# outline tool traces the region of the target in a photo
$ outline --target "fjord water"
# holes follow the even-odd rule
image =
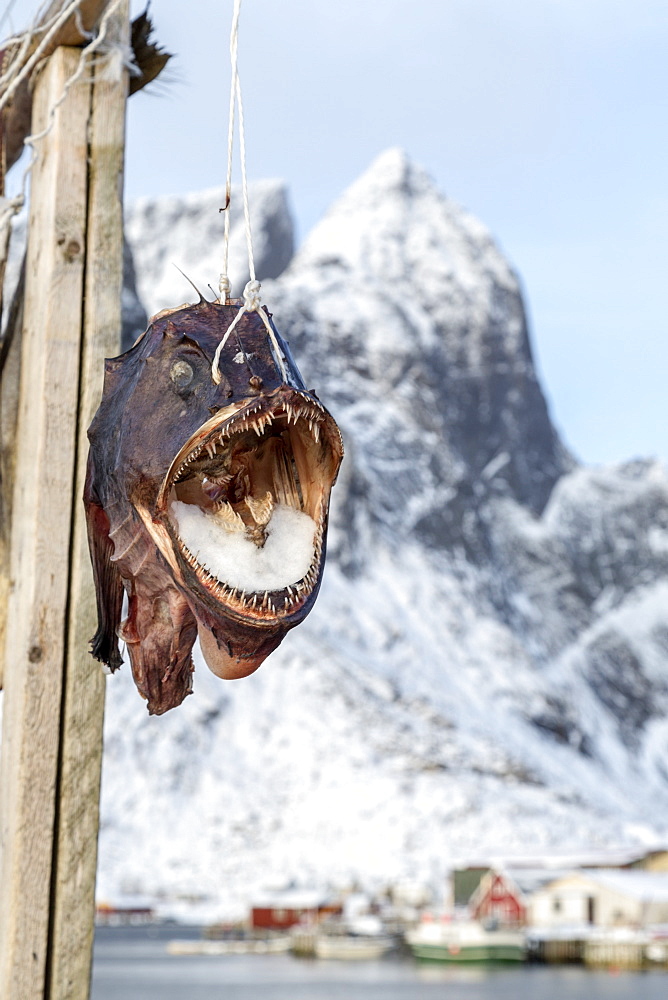
[[[577,967],[524,966],[519,968],[470,968],[416,963],[409,958],[355,962],[302,960],[289,955],[247,956],[172,956],[166,953],[166,942],[172,937],[199,937],[197,929],[166,928],[134,930],[103,928],[97,931],[91,1000],[285,1000],[479,1000],[664,1000],[668,993],[667,973],[596,972]]]

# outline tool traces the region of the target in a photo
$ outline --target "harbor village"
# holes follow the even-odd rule
[[[151,900],[130,897],[97,903],[97,925],[174,923],[174,936],[165,946],[170,954],[274,954],[288,951],[305,958],[359,960],[412,955],[416,960],[451,963],[519,963],[578,964],[605,969],[668,969],[668,848],[641,854],[622,853],[573,857],[501,858],[473,861],[454,869],[440,896],[431,887],[405,880],[370,894],[353,885],[334,891],[291,886],[271,889],[247,901],[246,909],[222,920],[211,920],[204,928],[201,939],[180,938],[177,924],[189,918],[201,922],[207,899]]]

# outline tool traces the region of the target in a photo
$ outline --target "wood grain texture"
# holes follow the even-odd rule
[[[90,107],[90,82],[75,83],[57,112],[53,129],[41,142],[39,159],[33,170],[19,395],[9,603],[5,664],[5,697],[0,778],[1,831],[0,996],[5,1000],[41,1000],[45,996],[54,826],[60,738],[62,681],[65,652],[75,462],[85,245],[87,173],[87,124]],[[36,129],[45,127],[48,114],[78,64],[77,49],[57,49],[37,81],[33,111]]]
[[[18,412],[20,370],[21,336],[26,268],[22,267],[20,279],[12,300],[0,351],[0,689],[3,685],[8,601],[10,585],[11,531],[11,519],[16,457],[16,432]]]
[[[89,642],[96,629],[97,615],[82,499],[88,449],[87,430],[101,398],[104,358],[118,354],[120,346],[123,263],[123,211],[122,196],[126,97],[128,92],[127,71],[118,59],[98,64],[93,87],[89,142],[89,179],[84,326],[81,360],[69,617],[60,778],[56,865],[52,911],[53,924],[50,997],[65,1000],[86,1000],[89,994],[94,926],[95,885],[105,683],[104,671],[89,653]],[[129,3],[124,1],[108,26],[114,39],[129,44]]]

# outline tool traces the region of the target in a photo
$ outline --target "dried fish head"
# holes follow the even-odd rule
[[[91,651],[113,670],[120,664],[118,635],[128,644],[134,677],[152,712],[160,713],[181,702],[191,688],[191,648],[198,633],[207,665],[221,677],[235,678],[250,674],[314,605],[322,574],[330,492],[343,454],[339,427],[311,390],[307,391],[285,343],[277,334],[283,365],[275,356],[263,322],[256,313],[244,313],[221,354],[219,384],[211,378],[211,359],[240,306],[203,302],[159,314],[129,352],[107,362],[102,403],[89,430],[90,452],[85,499],[98,602],[99,625]],[[129,598],[129,617],[120,624],[123,587]]]

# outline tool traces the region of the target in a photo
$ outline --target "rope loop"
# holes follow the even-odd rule
[[[219,280],[219,303],[225,303],[231,296],[231,285],[229,279],[226,274],[222,273],[221,272]]]
[[[217,386],[222,380],[219,365],[221,353],[230,336],[245,313],[256,312],[262,320],[269,336],[273,349],[274,354],[279,366],[283,380],[287,382],[287,375],[283,355],[276,336],[265,309],[262,307],[260,294],[261,286],[260,282],[252,278],[245,286],[243,296],[244,302],[234,319],[226,331],[217,348],[212,363],[212,379]],[[221,275],[221,284],[224,279]]]
[[[259,311],[261,306],[260,292],[261,288],[260,282],[256,279],[252,279],[245,285],[243,296],[245,309],[248,311]]]

